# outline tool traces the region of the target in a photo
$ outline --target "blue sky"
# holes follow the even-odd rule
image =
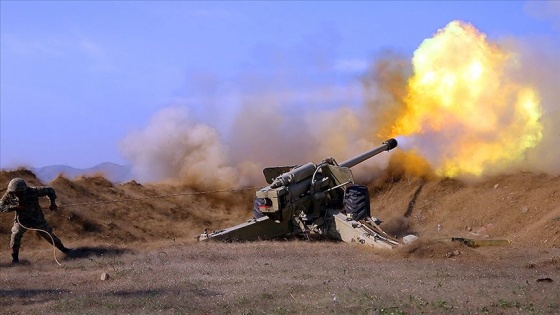
[[[543,39],[555,50],[560,44],[559,3],[529,3],[521,1],[426,1],[324,1],[203,2],[161,1],[1,1],[0,38],[1,49],[0,86],[0,166],[5,169],[22,165],[37,167],[56,164],[85,168],[107,161],[126,164],[119,145],[127,135],[146,126],[154,115],[164,108],[178,104],[188,107],[194,119],[215,127],[226,142],[241,98],[278,92],[291,95],[280,101],[293,104],[296,111],[303,106],[322,108],[358,104],[361,100],[356,83],[379,54],[388,49],[409,58],[421,42],[453,20],[468,21],[491,38]],[[328,96],[312,93],[326,86],[330,87]]]

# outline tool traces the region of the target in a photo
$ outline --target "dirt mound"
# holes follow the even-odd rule
[[[469,184],[457,180],[441,178],[430,180],[414,177],[389,178],[369,185],[372,198],[372,215],[385,220],[381,227],[396,236],[401,236],[406,233],[415,234],[425,239],[435,239],[443,237],[490,238],[505,238],[516,244],[543,247],[560,247],[560,176],[528,173],[519,173],[491,178],[482,182]]]
[[[58,235],[68,244],[78,243],[82,244],[99,243],[122,245],[134,242],[145,242],[197,236],[206,227],[213,229],[235,224],[249,217],[252,209],[243,205],[247,204],[252,205],[252,192],[248,191],[229,198],[210,196],[182,187],[162,184],[158,185],[142,185],[134,181],[116,185],[101,176],[83,177],[72,180],[60,176],[48,184],[56,190],[59,208],[55,213],[48,210],[48,201],[45,197],[40,200],[47,220],[53,227]],[[8,172],[4,171],[0,174],[0,186],[5,188],[10,180],[15,177],[23,177],[29,185],[36,186],[44,185],[28,170],[20,169]],[[7,243],[12,223],[11,215],[4,214],[0,223],[0,233]],[[33,246],[38,239],[26,235],[23,244]]]
[[[478,239],[498,238],[511,240],[513,244],[521,246],[560,247],[560,176],[526,173],[498,176],[482,182],[469,184],[454,179],[436,178],[408,177],[402,174],[388,176],[369,185],[373,215],[384,221],[381,226],[386,232],[399,238],[409,234],[415,234],[425,241],[442,238],[459,237]],[[104,244],[121,245],[133,242],[146,242],[194,237],[206,228],[213,230],[240,223],[251,216],[254,191],[207,193],[195,191],[187,187],[169,184],[140,184],[135,181],[115,185],[101,176],[83,177],[72,180],[60,176],[48,184],[57,190],[59,208],[57,212],[45,211],[46,218],[61,238],[71,243],[103,242]],[[408,250],[407,257],[444,257],[461,245],[423,242]],[[0,175],[0,186],[4,189],[13,177],[22,177],[31,185],[43,185],[31,171],[19,169],[11,172],[2,171]],[[0,223],[0,235],[7,243],[12,223],[11,215],[4,214]],[[36,241],[28,235],[23,243],[32,246]],[[49,201],[45,198],[42,202],[46,210]]]

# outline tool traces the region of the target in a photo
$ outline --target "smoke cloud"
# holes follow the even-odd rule
[[[539,94],[543,111],[542,119],[543,129],[543,137],[540,143],[528,152],[525,161],[518,167],[523,170],[541,172],[552,174],[560,174],[560,168],[560,116],[560,90],[558,86],[560,79],[560,41],[548,38],[517,39],[511,38],[503,42],[508,48],[518,53],[520,68],[509,75],[516,76],[518,80],[535,87]]]
[[[181,107],[173,107],[164,109],[155,115],[148,126],[143,130],[129,134],[121,143],[123,155],[132,163],[133,170],[141,181],[158,181],[166,179],[174,179],[198,189],[221,189],[233,187],[243,183],[238,170],[229,164],[227,147],[222,143],[216,130],[208,125],[196,122],[189,115],[188,109]]]
[[[334,157],[339,162],[379,145],[391,132],[390,128],[399,118],[406,106],[404,101],[409,90],[408,83],[413,74],[410,58],[386,51],[379,54],[356,86],[349,86],[342,92],[339,86],[310,87],[306,92],[283,81],[278,90],[265,86],[259,76],[251,77],[263,90],[240,94],[235,110],[227,109],[232,116],[227,128],[204,123],[193,116],[188,106],[175,106],[161,110],[144,129],[129,134],[121,143],[123,155],[130,161],[139,179],[145,181],[175,180],[200,190],[232,188],[265,184],[262,174],[263,167],[301,164],[311,161],[317,163],[328,157]],[[509,38],[499,43],[517,54],[519,67],[507,74],[533,87],[538,91],[542,108],[543,137],[538,145],[528,150],[520,163],[509,165],[500,172],[524,170],[560,174],[560,113],[559,109],[560,91],[556,86],[560,81],[559,46],[546,40],[530,41]],[[439,149],[450,144],[450,138],[443,134],[431,134],[414,137],[397,137],[400,146],[394,152],[384,153],[352,169],[358,181],[372,180],[388,167],[393,172],[401,172],[419,176],[433,174],[433,161],[438,159]],[[356,106],[356,88],[361,91],[360,102]],[[339,95],[351,95],[352,99],[345,100]],[[415,147],[425,147],[420,153]],[[315,105],[323,101],[327,106]],[[214,107],[214,114],[221,112]]]

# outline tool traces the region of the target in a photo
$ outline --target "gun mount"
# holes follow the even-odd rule
[[[389,139],[380,146],[349,159],[339,164],[332,158],[327,158],[317,165],[310,163],[293,166],[264,168],[263,172],[268,185],[256,191],[253,211],[254,218],[236,226],[210,233],[206,232],[198,237],[199,241],[211,239],[226,241],[247,241],[261,239],[270,239],[295,235],[301,235],[308,239],[326,236],[348,242],[356,242],[382,248],[392,248],[400,244],[389,236],[378,227],[378,220],[370,216],[370,205],[367,187],[356,185],[350,168],[382,152],[391,150],[397,146],[396,139]]]

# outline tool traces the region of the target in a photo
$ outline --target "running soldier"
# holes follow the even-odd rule
[[[50,201],[49,209],[54,212],[58,208],[55,202],[56,198],[56,194],[54,189],[46,186],[32,187],[28,187],[25,181],[21,178],[14,178],[9,182],[7,191],[0,200],[0,212],[10,212],[15,211],[15,217],[11,235],[10,246],[12,250],[12,263],[19,263],[19,251],[21,244],[21,239],[28,228],[44,230],[50,234],[39,232],[42,237],[55,246],[61,251],[66,254],[70,253],[70,249],[66,248],[58,237],[53,234],[52,228],[46,221],[42,210],[39,204],[39,197],[47,196]]]

